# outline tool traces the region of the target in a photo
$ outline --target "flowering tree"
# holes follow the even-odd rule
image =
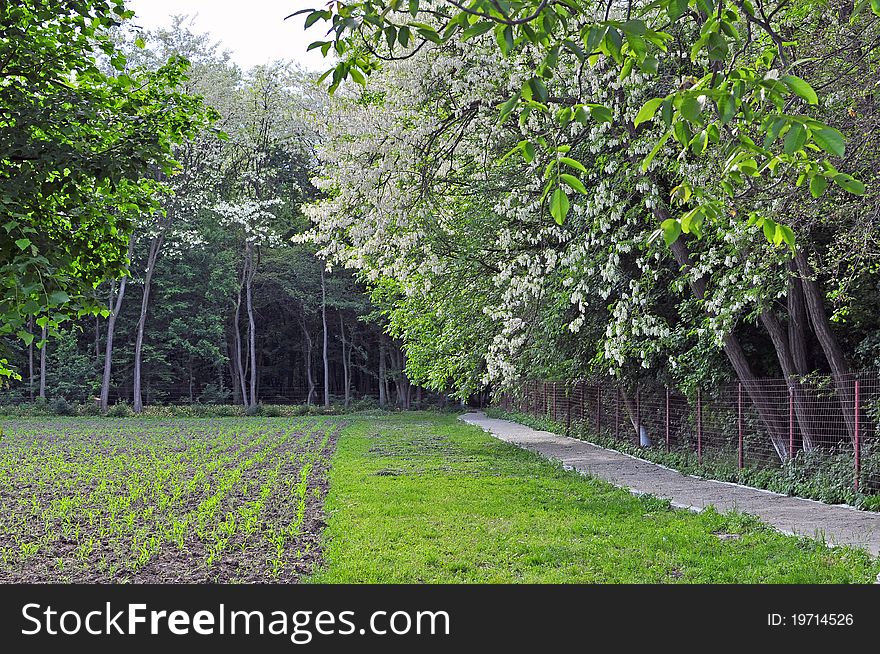
[[[828,367],[836,377],[842,402],[847,402],[846,361],[815,274],[830,243],[821,208],[834,204],[842,214],[875,201],[862,181],[873,173],[864,158],[843,160],[845,138],[832,121],[853,134],[849,152],[865,152],[865,132],[840,116],[857,116],[875,82],[877,19],[869,12],[844,13],[833,24],[813,4],[713,3],[604,3],[599,9],[568,3],[523,3],[499,8],[492,3],[414,5],[408,24],[388,22],[411,8],[390,6],[381,19],[382,45],[376,43],[375,3],[340,5],[308,16],[333,22],[332,39],[319,46],[344,56],[332,74],[337,90],[323,148],[325,200],[309,209],[322,252],[356,269],[380,291],[393,330],[404,339],[412,374],[440,388],[452,378],[463,395],[482,383],[510,385],[526,375],[569,375],[586,365],[634,379],[647,370],[687,388],[730,369],[759,408],[781,458],[787,457],[787,441],[754,379],[779,370],[791,383],[804,447],[810,448],[815,427],[807,414],[799,378],[814,369]],[[797,43],[824,44],[815,61],[803,61]],[[814,88],[830,89],[839,80],[838,91],[820,99]],[[814,341],[823,359],[806,351]],[[715,355],[720,348],[730,368]],[[349,75],[363,90],[344,81]]]

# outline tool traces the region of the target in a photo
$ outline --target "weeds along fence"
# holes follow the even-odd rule
[[[526,381],[500,398],[500,408],[554,423],[560,431],[626,449],[635,448],[662,460],[662,453],[692,469],[728,470],[727,478],[742,480],[750,474],[782,472],[803,485],[833,487],[826,494],[840,501],[880,493],[880,419],[880,373],[875,371],[852,374],[842,378],[813,376],[793,382],[777,379],[764,379],[697,389],[690,397],[656,383],[627,387],[610,382],[572,381]]]

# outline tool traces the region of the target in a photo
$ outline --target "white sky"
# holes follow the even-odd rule
[[[192,27],[193,32],[208,32],[222,44],[221,48],[231,51],[233,60],[245,69],[279,59],[296,61],[308,69],[322,71],[330,67],[330,63],[324,60],[319,50],[305,52],[309,43],[323,38],[329,23],[320,20],[305,33],[303,26],[306,15],[300,15],[284,21],[284,17],[301,9],[322,7],[327,0],[252,0],[245,2],[226,0],[127,0],[126,7],[136,12],[135,24],[147,30],[171,25],[171,15],[180,14],[196,16]]]

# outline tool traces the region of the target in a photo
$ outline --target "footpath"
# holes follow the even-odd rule
[[[576,439],[534,429],[511,421],[489,418],[483,412],[470,412],[459,417],[463,421],[480,427],[500,439],[562,463],[565,467],[602,479],[636,494],[649,494],[669,499],[675,507],[699,511],[712,505],[720,512],[734,510],[753,515],[782,532],[816,538],[830,545],[850,545],[865,548],[875,556],[880,555],[880,513],[861,511],[847,506],[826,504],[735,484],[698,478]]]

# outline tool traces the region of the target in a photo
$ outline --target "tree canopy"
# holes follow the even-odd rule
[[[113,28],[133,15],[120,0],[30,0],[0,3],[0,203],[3,212],[0,245],[0,334],[15,333],[28,343],[35,337],[24,328],[29,318],[53,332],[65,319],[104,310],[94,302],[94,288],[103,280],[121,276],[127,264],[128,237],[135,216],[161,212],[159,197],[165,187],[159,176],[171,176],[177,168],[172,148],[214,120],[215,114],[204,107],[199,97],[179,90],[189,63],[175,56],[154,69],[132,68],[113,36]],[[0,375],[12,374],[4,359],[0,361]]]

